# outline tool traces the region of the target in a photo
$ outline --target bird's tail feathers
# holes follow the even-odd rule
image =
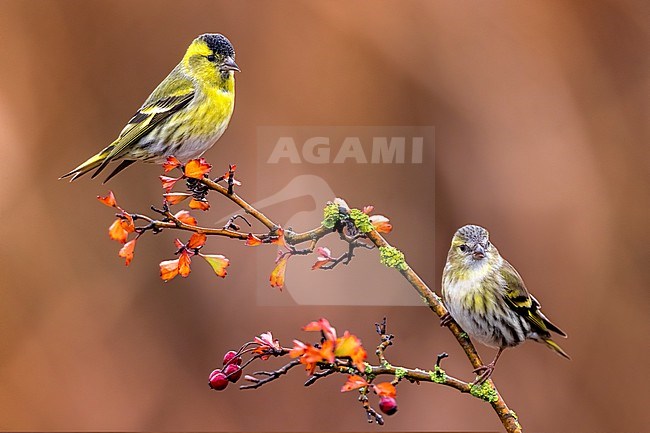
[[[567,334],[562,330],[554,324],[539,310],[537,312],[541,318],[544,324],[547,328],[548,330],[552,331],[565,338],[567,337]]]
[[[543,341],[547,346],[553,350],[558,354],[570,360],[571,359],[569,355],[556,343],[553,340],[549,338],[547,339],[543,339]]]
[[[113,145],[111,144],[103,150],[97,154],[93,156],[68,173],[60,177],[59,180],[66,178],[71,177],[70,182],[76,180],[77,178],[102,165],[105,161],[111,152]]]

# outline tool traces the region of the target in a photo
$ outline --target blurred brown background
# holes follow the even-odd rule
[[[337,393],[343,378],[331,378],[304,390],[300,371],[257,391],[214,393],[206,385],[208,373],[219,364],[223,352],[270,328],[287,345],[305,322],[326,315],[339,329],[352,329],[371,347],[375,342],[371,324],[386,314],[398,339],[389,354],[392,363],[429,368],[436,353],[448,350],[447,371],[470,380],[469,363],[435,317],[424,307],[257,307],[248,251],[238,243],[215,240],[216,249],[234,260],[227,279],[217,279],[200,263],[189,278],[162,285],[156,263],[172,256],[171,235],[142,239],[129,269],[116,257],[117,245],[105,237],[111,214],[93,198],[113,188],[125,208],[143,210],[159,201],[158,167],[132,167],[106,186],[85,178],[71,185],[56,178],[112,140],[137,107],[180,58],[187,44],[199,33],[219,31],[229,36],[238,51],[237,106],[229,130],[207,158],[220,167],[238,161],[244,184],[239,193],[254,198],[258,176],[285,176],[246,169],[255,158],[258,125],[434,125],[436,129],[435,188],[436,248],[418,246],[419,215],[418,200],[435,192],[429,186],[402,192],[411,199],[396,208],[392,188],[377,188],[373,197],[355,197],[354,191],[336,191],[357,206],[372,202],[397,224],[389,239],[406,252],[412,266],[438,286],[449,239],[456,228],[471,221],[488,227],[501,252],[515,264],[548,313],[571,337],[561,343],[574,359],[568,363],[533,342],[504,354],[494,377],[502,393],[530,432],[641,432],[648,426],[648,241],[649,4],[639,1],[546,2],[137,2],[123,1],[0,1],[0,113],[2,245],[0,252],[0,428],[10,430],[230,430],[241,431],[382,430],[368,424],[353,395]],[[383,430],[500,430],[499,421],[487,405],[437,385],[399,386],[400,411]],[[387,166],[386,183],[393,182],[394,166]],[[494,352],[479,346],[486,359]]]

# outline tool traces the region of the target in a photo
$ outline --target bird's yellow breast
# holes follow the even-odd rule
[[[195,123],[194,127],[197,135],[210,135],[216,130],[226,126],[231,118],[234,108],[234,90],[231,92],[225,92],[218,88],[210,87],[203,90],[203,94],[196,102],[193,122]]]

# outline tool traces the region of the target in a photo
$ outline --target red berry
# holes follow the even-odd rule
[[[223,361],[223,365],[227,365],[235,363],[238,365],[241,365],[243,359],[236,354],[238,353],[232,350],[227,352],[224,356]]]
[[[230,381],[234,383],[238,381],[242,375],[242,369],[238,366],[234,364],[229,364],[223,369],[223,373],[227,378]]]
[[[224,390],[227,386],[229,382],[225,374],[219,369],[215,369],[209,376],[209,385],[212,389],[217,390]]]
[[[379,406],[380,410],[387,415],[392,415],[397,412],[397,403],[394,397],[382,396],[380,399]]]

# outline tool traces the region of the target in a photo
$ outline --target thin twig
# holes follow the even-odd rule
[[[239,389],[255,389],[260,387],[265,384],[275,380],[281,376],[285,374],[291,369],[295,367],[301,363],[298,359],[294,359],[280,368],[276,370],[272,371],[259,371],[254,373],[254,375],[261,376],[268,376],[264,378],[259,378],[254,376],[248,375],[245,376],[245,379],[253,383],[249,384],[241,385]]]

